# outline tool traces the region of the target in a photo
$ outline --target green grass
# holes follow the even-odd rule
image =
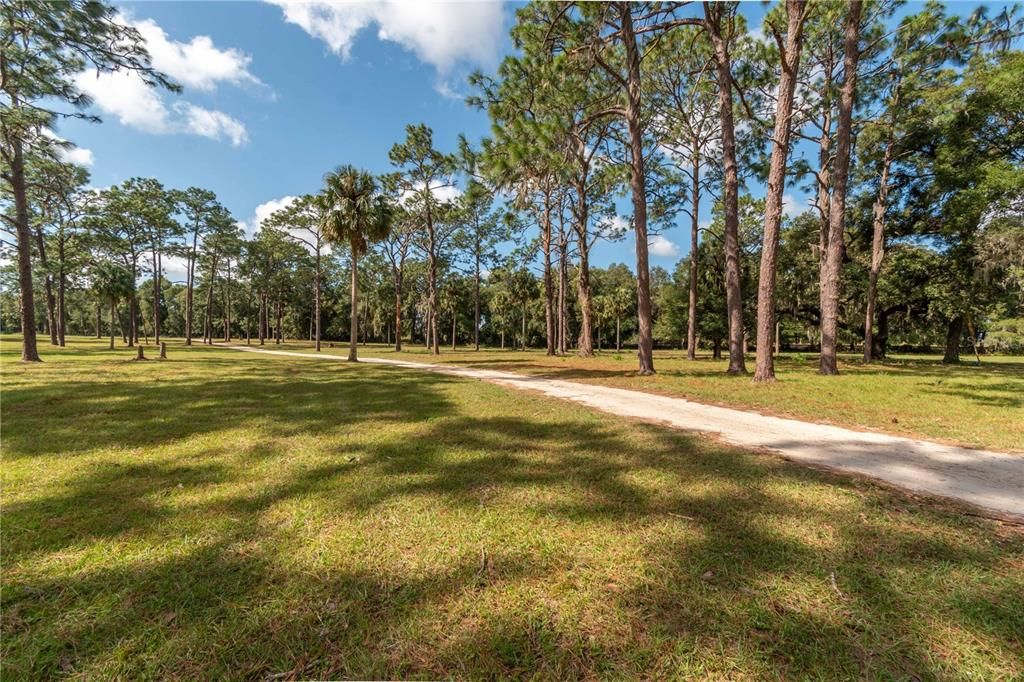
[[[1024,677],[1024,537],[1019,528],[966,515],[957,506],[898,493],[863,480],[835,476],[675,432],[480,382],[392,368],[244,354],[222,349],[171,347],[169,361],[131,362],[132,352],[79,338],[62,351],[45,348],[43,365],[21,365],[11,336],[3,342],[2,661],[4,679],[96,678],[251,679],[288,672],[299,678],[729,678],[1014,679]]]
[[[399,355],[383,345],[371,345],[359,350],[367,356],[393,357],[509,371],[651,392],[775,415],[964,445],[1024,453],[1024,357],[986,357],[979,368],[972,360],[956,366],[943,365],[938,356],[896,356],[884,362],[865,366],[857,356],[842,356],[839,378],[818,375],[817,355],[785,354],[777,362],[777,383],[753,384],[748,376],[726,375],[727,361],[715,361],[706,356],[690,362],[681,351],[658,351],[655,355],[656,376],[637,376],[635,351],[606,351],[593,358],[548,357],[540,350],[519,351],[444,349],[439,357],[429,356],[421,345],[410,346]],[[309,344],[291,343],[288,350],[309,350]],[[323,352],[341,354],[348,352],[339,345]],[[753,371],[753,358],[748,358],[749,369]]]

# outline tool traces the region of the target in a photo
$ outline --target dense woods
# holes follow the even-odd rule
[[[656,372],[654,347],[729,356],[729,372],[746,373],[745,353],[756,352],[755,380],[774,379],[773,354],[788,349],[820,352],[820,372],[835,374],[837,352],[859,352],[867,363],[898,349],[935,349],[955,363],[963,352],[1024,352],[1024,58],[1015,8],[960,17],[931,2],[910,13],[894,2],[787,2],[770,8],[762,26],[750,26],[732,3],[532,3],[518,10],[512,34],[515,50],[494,73],[474,74],[469,104],[487,113],[494,127],[487,140],[436,140],[430,127],[417,122],[381,156],[381,174],[344,166],[247,233],[210,189],[165,186],[156,178],[134,178],[102,190],[90,186],[88,172],[62,160],[61,118],[90,116],[72,77],[85,69],[136,70],[153,87],[178,88],[149,65],[144,40],[99,3],[5,3],[3,8],[2,201],[4,256],[0,325],[24,333],[23,360],[33,361],[72,334],[89,334],[128,346],[182,336],[186,343],[225,341],[272,344],[286,338],[348,344],[355,360],[358,343],[423,344],[437,354],[458,345],[544,348],[551,354],[631,349],[640,373]],[[679,225],[689,232],[689,252],[670,270],[649,266],[649,246],[663,229]],[[594,268],[589,255],[598,240],[622,242],[622,264]],[[785,206],[788,187],[811,195],[810,206]]]

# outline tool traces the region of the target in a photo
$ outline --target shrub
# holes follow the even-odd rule
[[[984,345],[989,352],[1005,354],[1024,354],[1024,318],[1010,318],[992,322],[989,326],[984,341]]]

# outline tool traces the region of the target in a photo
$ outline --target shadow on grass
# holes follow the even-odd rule
[[[944,678],[968,662],[988,677],[1021,673],[1024,541],[997,536],[989,524],[861,482],[823,474],[648,425],[633,425],[537,398],[535,414],[502,391],[437,375],[391,369],[240,358],[204,360],[153,387],[97,378],[74,386],[17,387],[19,410],[5,419],[5,458],[43,468],[54,458],[106,447],[116,451],[45,494],[4,506],[5,569],[26,567],[3,588],[5,669],[12,678],[47,678],[60,675],[250,679],[283,672],[297,678],[551,678],[723,676]],[[266,439],[246,451],[188,449],[189,438],[248,425]],[[122,541],[134,553],[70,569],[58,560],[72,547],[108,551]],[[288,438],[309,432],[330,435],[315,460],[295,462]],[[168,449],[155,461],[132,462],[132,449]],[[939,620],[964,637],[950,641],[931,630]],[[270,481],[259,465],[278,467]]]

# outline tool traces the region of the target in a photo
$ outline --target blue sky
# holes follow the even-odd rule
[[[91,162],[92,184],[101,188],[137,175],[155,177],[170,187],[200,186],[211,189],[249,230],[283,198],[318,190],[324,172],[346,162],[377,172],[390,171],[386,152],[403,137],[405,124],[424,122],[433,128],[437,147],[452,151],[461,132],[475,141],[489,132],[487,116],[464,105],[466,75],[473,69],[493,70],[511,47],[508,34],[514,6],[494,3],[379,2],[374,4],[313,3],[281,6],[254,2],[147,2],[117,4],[146,37],[156,65],[186,87],[181,95],[147,91],[128,76],[82,77],[80,84],[96,98],[93,110],[104,118],[101,125],[66,120],[57,133],[79,145],[78,159]],[[689,243],[688,227],[667,229],[662,243],[652,250],[651,263],[671,269]],[[631,236],[619,242],[598,244],[592,257],[593,265],[633,261],[633,240]],[[743,8],[754,24],[764,11],[764,3],[750,3]],[[799,188],[786,189],[796,204],[806,203]]]

